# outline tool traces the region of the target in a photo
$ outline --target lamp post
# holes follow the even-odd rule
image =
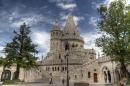
[[[66,44],[65,49],[67,53],[66,55],[67,63],[67,81],[66,86],[69,86],[69,73],[68,68],[69,70],[68,65],[68,59],[69,55],[68,52],[69,48],[69,44],[67,40]]]
[[[69,86],[69,73],[68,68],[69,70],[68,65],[68,58],[69,54],[67,52],[66,56],[67,60],[67,86]]]

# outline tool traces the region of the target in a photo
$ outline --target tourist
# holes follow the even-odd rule
[[[50,73],[49,78],[49,84],[53,84],[52,75],[52,73]]]
[[[124,86],[126,86],[127,80],[127,79],[124,75],[123,80]]]
[[[120,81],[120,86],[124,86],[123,76]]]

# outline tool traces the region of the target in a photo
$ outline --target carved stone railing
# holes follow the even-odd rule
[[[104,57],[99,57],[98,60],[99,63],[109,61],[112,59],[108,56],[102,56]]]
[[[83,37],[77,36],[65,36],[61,38],[66,39],[78,39],[83,41],[84,40]]]
[[[54,60],[44,60],[42,64],[42,65],[53,64],[53,65],[56,64],[62,64],[60,63],[65,64],[67,63],[67,60],[66,59],[62,59],[62,62],[61,59],[56,59]],[[79,65],[83,64],[83,59],[69,59],[68,62],[70,64],[81,64]]]
[[[72,67],[69,69],[69,73],[70,75],[73,74],[73,71],[74,73],[76,69],[80,69],[84,67],[85,66],[89,67],[90,66],[99,61],[97,60],[99,59],[96,59],[90,62],[85,63],[82,65],[74,67]],[[63,73],[66,74],[66,72]]]

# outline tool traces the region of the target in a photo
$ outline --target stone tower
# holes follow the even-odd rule
[[[58,20],[56,20],[52,30],[51,31],[50,47],[50,51],[47,54],[47,55],[43,61],[43,69],[47,71],[48,72],[53,74],[53,76],[60,76],[61,72],[66,71],[67,67],[66,68],[67,59],[66,61],[66,56],[67,52],[69,55],[68,57],[69,59],[69,68],[80,66],[86,62],[90,61],[94,59],[96,59],[96,55],[94,50],[92,49],[84,49],[84,42],[83,37],[81,37],[78,29],[77,29],[73,19],[73,17],[71,13],[69,13],[66,22],[65,26],[63,30],[61,30],[58,24]],[[67,46],[69,48],[68,52],[66,50]]]
[[[55,52],[61,50],[61,45],[62,31],[61,32],[60,27],[58,25],[58,20],[56,20],[53,28],[51,32],[51,36],[50,43],[51,41],[50,46],[50,52]]]

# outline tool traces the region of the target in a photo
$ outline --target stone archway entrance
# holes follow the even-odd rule
[[[11,71],[9,70],[4,70],[2,73],[1,77],[1,81],[10,80],[11,78]]]
[[[107,68],[109,67],[104,67],[103,69],[104,79],[105,83],[111,83],[111,73],[109,69]]]
[[[97,83],[98,81],[97,73],[94,73],[93,75],[94,83]]]

